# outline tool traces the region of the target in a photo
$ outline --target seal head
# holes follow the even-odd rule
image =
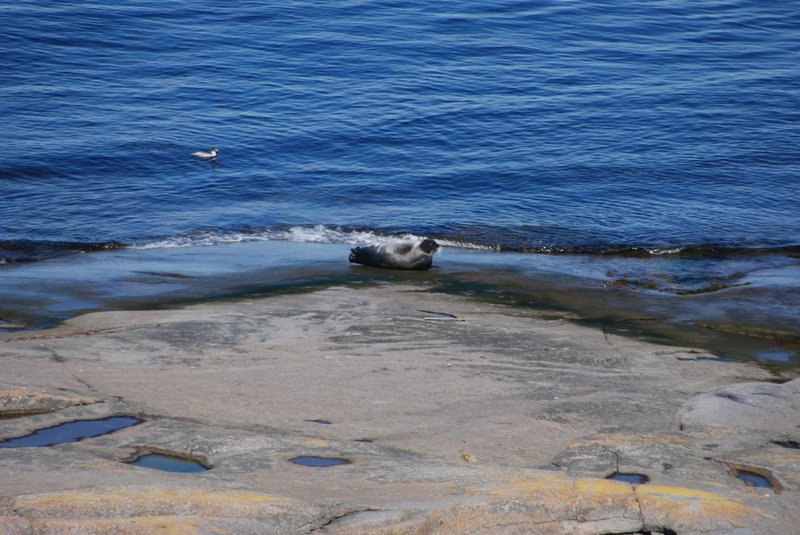
[[[433,239],[425,239],[420,241],[399,240],[380,245],[359,246],[352,249],[349,258],[349,262],[375,267],[391,269],[420,270],[426,270],[431,267],[433,255],[440,247]]]

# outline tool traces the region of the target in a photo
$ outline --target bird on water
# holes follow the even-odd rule
[[[215,159],[219,150],[218,147],[214,146],[208,151],[197,151],[192,153],[192,156],[202,159]]]

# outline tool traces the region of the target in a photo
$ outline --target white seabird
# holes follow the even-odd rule
[[[197,151],[192,153],[192,156],[203,159],[212,159],[216,158],[219,148],[215,146],[208,151]]]

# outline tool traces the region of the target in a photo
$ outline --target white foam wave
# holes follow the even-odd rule
[[[297,226],[284,229],[264,229],[248,232],[200,231],[185,235],[169,237],[148,242],[131,245],[131,248],[141,249],[164,248],[198,247],[257,241],[283,241],[356,245],[380,244],[399,239],[418,240],[425,237],[412,234],[384,234],[369,230],[355,230],[317,225],[315,226]],[[446,247],[485,250],[494,250],[498,248],[465,242],[437,238],[436,240],[441,246]]]
[[[359,245],[381,243],[400,238],[412,239],[419,237],[409,234],[398,236],[380,234],[367,230],[348,230],[327,227],[323,225],[318,225],[311,227],[292,227],[286,230],[274,231],[270,239],[316,243],[333,243]]]
[[[447,247],[488,251],[500,251],[501,247],[498,245],[490,246],[492,245],[484,245],[458,240],[438,239],[437,237],[436,241],[440,246]]]
[[[648,253],[654,256],[665,256],[670,255],[677,254],[683,251],[683,247],[674,247],[676,248],[654,249],[647,249]]]
[[[264,238],[257,237],[259,236],[237,233],[195,232],[189,235],[185,235],[169,237],[164,238],[150,242],[132,244],[129,248],[138,249],[171,248],[214,246],[215,245],[253,241],[259,241]]]

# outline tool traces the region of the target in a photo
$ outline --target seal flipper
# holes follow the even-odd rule
[[[368,246],[359,246],[352,249],[349,258],[349,262],[376,267],[388,267],[381,264],[378,246],[370,245]]]

